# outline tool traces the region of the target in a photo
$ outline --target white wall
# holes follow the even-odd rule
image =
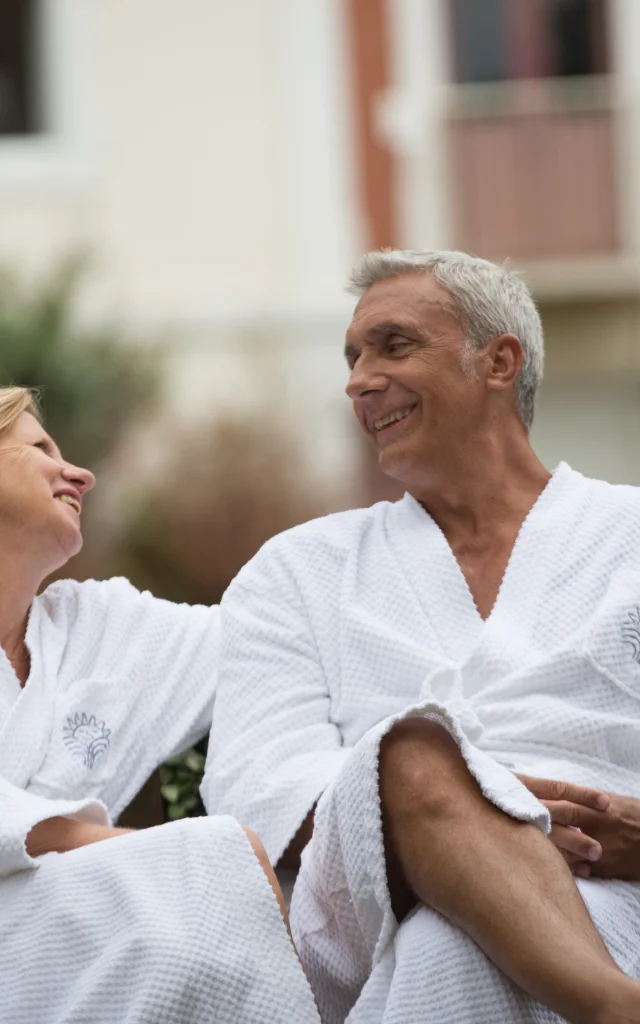
[[[298,436],[319,468],[348,476],[358,457],[344,424],[347,414],[341,348],[352,302],[342,293],[348,270],[362,248],[356,210],[345,30],[341,0],[180,0],[42,0],[42,29],[52,130],[44,139],[0,142],[0,258],[29,271],[47,266],[56,255],[76,245],[88,245],[98,258],[97,271],[84,305],[84,316],[117,318],[132,337],[159,338],[170,368],[167,389],[169,410],[183,416],[232,409],[238,415],[264,400],[265,378],[253,375],[253,363],[245,354],[246,341],[264,348],[263,357],[278,367],[280,415],[290,416]]]

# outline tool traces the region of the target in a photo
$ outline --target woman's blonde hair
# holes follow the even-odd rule
[[[28,412],[41,422],[42,418],[38,403],[38,398],[36,389],[13,386],[0,387],[0,434],[13,426],[23,412]]]

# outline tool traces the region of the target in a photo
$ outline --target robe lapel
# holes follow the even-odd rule
[[[436,641],[439,663],[424,682],[422,697],[430,695],[442,700],[459,699],[466,702],[493,680],[536,657],[536,638],[532,627],[541,606],[548,598],[550,572],[559,565],[576,517],[588,499],[587,480],[561,462],[527,516],[517,537],[493,610],[485,622],[481,618],[462,572],[442,531],[417,501],[408,495],[392,509],[389,527],[389,538],[398,559],[411,582],[426,616],[425,647]]]
[[[534,626],[540,620],[540,611],[553,601],[552,577],[555,572],[562,571],[563,557],[579,516],[588,500],[588,482],[562,462],[554,472],[548,484],[526,518],[517,537],[494,607],[479,636],[478,643],[462,666],[462,687],[465,697],[471,697],[492,681],[545,655],[541,642],[548,643],[548,630],[541,641]]]
[[[408,494],[390,510],[389,540],[404,573],[409,579],[425,614],[426,619],[425,646],[430,649],[435,644],[444,664],[458,666],[467,659],[479,640],[483,624],[463,575],[444,535],[435,522],[415,499]]]

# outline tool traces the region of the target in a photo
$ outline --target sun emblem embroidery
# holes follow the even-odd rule
[[[640,664],[640,607],[636,606],[635,609],[628,613],[627,619],[622,628],[622,635],[623,643],[631,649],[632,656],[636,663]]]
[[[105,727],[105,722],[96,720],[96,715],[88,716],[84,713],[76,713],[74,717],[67,718],[67,724],[63,728],[63,739],[72,754],[83,759],[83,763],[87,768],[92,769],[96,761],[108,748],[110,741],[111,731]]]

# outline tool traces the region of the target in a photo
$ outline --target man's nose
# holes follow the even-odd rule
[[[95,486],[96,480],[95,475],[89,470],[66,463],[63,467],[62,472],[64,479],[71,483],[83,494],[89,491]]]
[[[384,391],[389,384],[386,376],[378,365],[376,360],[369,360],[361,355],[352,370],[346,388],[346,394],[353,400],[361,397],[369,391]]]

